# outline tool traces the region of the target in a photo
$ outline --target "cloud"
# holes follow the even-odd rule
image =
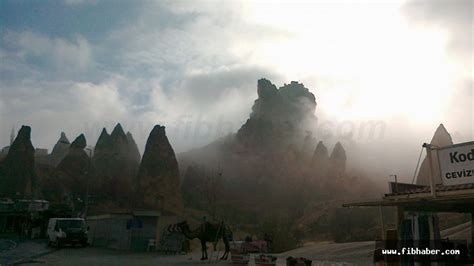
[[[473,2],[469,0],[455,0],[451,1],[439,0],[411,0],[401,9],[408,19],[423,27],[434,28],[447,31],[450,38],[450,42],[448,48],[450,53],[469,70],[468,74],[472,75],[474,27],[473,28],[474,19]]]
[[[43,35],[29,31],[16,32],[14,31],[7,31],[3,40],[5,46],[9,48],[11,53],[15,53],[18,59],[25,61],[35,62],[41,66],[50,63],[55,69],[63,71],[64,70],[76,69],[83,70],[90,66],[93,62],[92,48],[88,41],[83,37],[78,35],[71,41],[61,38],[49,38]]]
[[[94,0],[64,0],[64,2],[66,5],[73,6],[89,3],[94,4],[98,1]]]
[[[86,123],[92,121],[119,121],[126,118],[127,102],[120,98],[117,88],[113,82],[106,82],[99,84],[53,81],[55,82],[36,81],[25,81],[7,90],[2,88],[1,110],[3,119],[2,124],[6,129],[15,124],[17,128],[22,124],[32,125],[33,131],[32,138],[36,147],[52,146],[57,139],[59,132],[63,130],[72,138],[83,132]],[[95,144],[95,140],[88,139],[88,144]]]
[[[18,27],[6,24],[0,51],[1,96],[0,101],[0,145],[7,145],[11,125],[29,124],[33,126],[34,145],[50,149],[63,129],[71,139],[81,132],[86,133],[89,144],[94,144],[102,126],[111,129],[118,121],[133,133],[141,149],[153,125],[159,123],[167,126],[168,135],[176,150],[181,151],[207,143],[229,132],[235,132],[248,116],[256,94],[257,78],[266,77],[278,85],[298,79],[315,93],[318,103],[317,116],[326,121],[339,121],[363,119],[385,119],[388,133],[383,140],[398,147],[428,140],[439,122],[444,122],[464,137],[472,125],[472,116],[462,115],[472,99],[472,82],[459,81],[454,89],[447,85],[452,76],[459,77],[457,69],[449,73],[449,58],[445,58],[444,32],[450,35],[449,51],[458,58],[470,58],[466,37],[459,34],[466,31],[467,11],[454,7],[445,12],[439,6],[431,7],[431,2],[413,5],[411,1],[402,9],[410,24],[402,23],[397,4],[370,5],[303,3],[269,4],[231,1],[215,2],[164,1],[141,2],[132,8],[124,3],[107,8],[107,2],[100,2],[96,5],[78,6],[84,1],[73,1],[72,6],[62,8],[77,13],[77,25],[61,25],[61,14],[55,14],[53,22],[45,20],[44,27]],[[437,104],[436,109],[425,108],[419,101],[425,96]],[[98,12],[98,5],[108,12]],[[413,30],[413,25],[420,27],[419,31]],[[463,98],[462,106],[455,103]],[[473,65],[463,59],[465,66]],[[59,31],[50,25],[61,26]],[[100,29],[89,32],[86,28]],[[403,139],[408,134],[411,140]]]
[[[183,81],[179,82],[177,86],[177,90],[179,97],[186,97],[196,108],[207,111],[214,104],[221,102],[225,102],[228,95],[234,91],[244,97],[249,96],[256,98],[256,81],[260,78],[265,77],[274,80],[278,75],[271,70],[263,68],[250,66],[241,66],[239,67],[223,68],[208,72],[198,71],[200,72],[188,74]]]
[[[449,42],[446,50],[457,63],[455,75],[456,79],[451,88],[451,93],[444,104],[443,109],[444,119],[449,123],[457,125],[456,134],[460,140],[465,141],[474,139],[474,81],[473,62],[474,55],[473,51],[474,29],[474,15],[473,2],[469,0],[455,0],[451,1],[437,0],[428,1],[426,0],[413,0],[408,2],[402,9],[407,18],[420,27],[433,28],[446,31],[449,36]]]

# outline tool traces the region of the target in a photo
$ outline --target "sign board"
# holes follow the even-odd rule
[[[474,183],[474,141],[470,142],[462,143],[437,149],[442,182],[444,186],[451,185],[457,185],[461,184]]]

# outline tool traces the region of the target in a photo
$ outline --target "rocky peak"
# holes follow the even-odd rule
[[[120,142],[125,143],[127,140],[127,138],[123,129],[120,123],[118,123],[114,128],[111,134],[110,135],[111,140],[115,143]]]
[[[258,94],[258,98],[253,105],[251,117],[262,117],[269,120],[276,121],[287,120],[295,115],[297,119],[301,120],[308,116],[313,116],[316,106],[315,96],[301,83],[293,81],[289,84],[286,84],[278,89],[269,80],[263,79],[258,80],[258,86],[257,90]]]
[[[34,156],[35,150],[31,142],[31,128],[28,126],[22,126],[11,146],[7,155],[0,166],[0,192],[3,196],[14,197],[18,196],[22,197],[31,195],[34,189],[36,178],[34,167],[35,161]]]
[[[450,134],[446,129],[443,124],[440,124],[436,130],[431,140],[430,144],[434,145],[438,147],[442,147],[446,146],[453,145],[453,141]],[[416,183],[419,185],[426,185],[426,186],[430,185],[430,175],[429,162],[426,155],[420,167],[417,177]],[[441,176],[439,170],[438,156],[436,152],[432,152],[433,173],[433,177],[436,184],[442,184]]]
[[[337,142],[333,149],[333,150],[330,157],[331,160],[335,160],[346,161],[346,155],[345,150],[340,142]]]
[[[152,130],[147,140],[145,149],[138,173],[138,181],[137,194],[140,196],[139,203],[142,207],[149,208],[159,208],[174,212],[181,212],[183,207],[180,188],[180,184],[178,164],[174,151],[166,135],[164,126],[156,125]]]
[[[329,165],[329,159],[328,150],[322,141],[319,141],[316,147],[312,156],[311,163],[311,167],[313,170],[315,174],[315,176],[320,178],[322,177],[326,177]]]
[[[17,148],[24,146],[28,146],[29,148],[33,148],[33,146],[31,143],[31,127],[23,125],[18,132],[18,133],[12,145],[12,149]]]
[[[278,94],[278,90],[275,85],[270,82],[269,80],[263,78],[257,81],[257,90],[258,98],[262,101],[275,99],[276,98]]]
[[[436,130],[431,140],[430,144],[435,145],[441,147],[451,145],[453,144],[453,140],[452,140],[451,136],[444,126],[443,124],[440,124]]]
[[[103,149],[110,147],[110,141],[111,143],[110,136],[107,131],[106,128],[103,128],[96,144],[95,147],[94,153],[95,153]]]
[[[73,204],[77,209],[84,201],[84,197],[87,190],[87,184],[89,184],[93,170],[91,164],[91,160],[84,149],[87,145],[85,136],[81,133],[70,145],[68,153],[57,166],[57,174],[61,179],[64,191],[63,193],[72,200]],[[81,198],[80,202],[76,202],[75,199]]]
[[[328,150],[322,141],[319,141],[313,154],[313,162],[316,161],[325,160],[329,159]]]
[[[71,143],[70,148],[71,149],[78,149],[83,150],[86,146],[87,145],[85,136],[83,135],[85,134],[81,134]]]
[[[345,150],[340,142],[337,142],[335,146],[334,147],[329,159],[330,161],[330,168],[329,170],[331,175],[335,177],[340,177],[344,176],[345,172],[346,164],[346,159],[347,159]]]
[[[130,132],[125,133],[120,123],[118,123],[109,135],[104,127],[97,142],[93,158],[94,169],[97,177],[95,184],[97,189],[102,195],[103,201],[102,203],[124,209],[129,207],[136,182],[136,178],[138,170],[140,158],[138,148]]]
[[[70,143],[65,133],[63,132],[60,133],[60,139],[59,137],[58,143],[66,144],[70,144]]]
[[[258,98],[255,100],[250,117],[237,133],[237,139],[245,146],[254,149],[264,148],[265,149],[278,147],[284,149],[292,142],[300,142],[304,137],[306,132],[311,131],[316,119],[314,113],[316,106],[315,96],[302,84],[294,81],[277,89],[276,86],[266,79],[259,79],[257,86]]]
[[[49,156],[49,163],[54,166],[57,166],[61,160],[65,157],[69,150],[70,143],[65,133],[61,132],[60,136],[56,144],[55,144],[51,153]]]

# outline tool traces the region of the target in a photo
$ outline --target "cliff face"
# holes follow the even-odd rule
[[[35,150],[31,142],[31,128],[28,126],[22,126],[17,136],[10,147],[7,155],[0,165],[0,192],[2,196],[11,197],[19,197],[19,198],[32,195],[36,181],[35,166],[35,160],[34,156]]]
[[[442,123],[440,124],[436,130],[431,140],[430,144],[434,145],[438,147],[442,147],[446,146],[453,145],[453,142],[451,136]],[[423,185],[430,186],[430,174],[429,161],[426,155],[420,167],[416,183],[419,185]],[[438,156],[437,156],[436,152],[432,152],[433,174],[435,184],[441,184],[442,182],[439,170]]]
[[[183,208],[180,186],[178,163],[173,149],[170,144],[166,135],[164,126],[156,125],[151,132],[148,138],[138,173],[138,178],[137,195],[138,205],[144,208],[161,209],[174,212],[182,212]]]

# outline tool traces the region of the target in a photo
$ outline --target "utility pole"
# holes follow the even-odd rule
[[[92,162],[92,149],[88,148],[85,148],[86,152],[87,150],[89,154],[89,160],[88,169],[86,172],[86,177],[87,181],[86,182],[86,194],[85,201],[84,214],[84,218],[87,218],[88,207],[89,203],[89,196],[90,174]]]
[[[395,181],[395,193],[398,193],[398,184],[397,175],[396,174],[394,175],[390,175],[390,177],[394,177]]]
[[[430,186],[431,192],[432,197],[436,198],[436,192],[434,179],[434,175],[432,157],[432,145],[424,142],[423,147],[426,148],[429,165]]]

